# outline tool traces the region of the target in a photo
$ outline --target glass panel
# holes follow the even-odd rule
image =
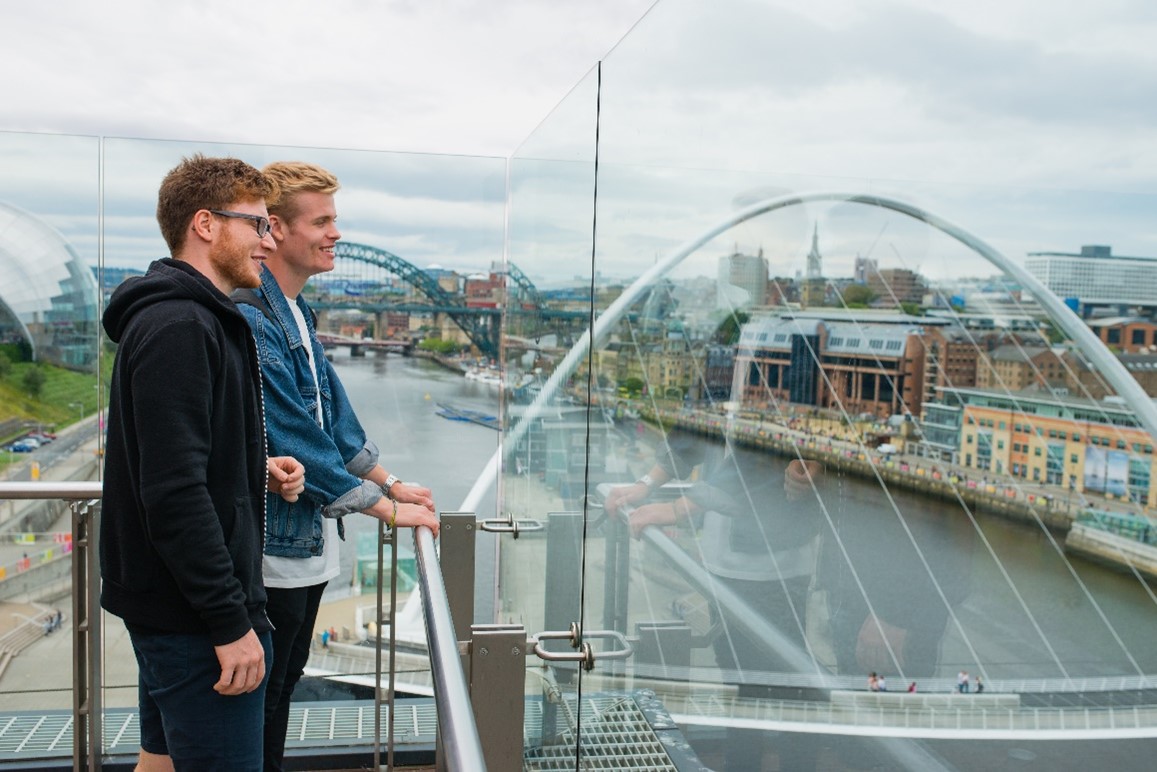
[[[97,411],[104,398],[98,374],[98,180],[99,144],[96,138],[0,133],[0,446],[0,480],[95,480],[99,461]],[[73,622],[71,610],[71,512],[62,502],[12,501],[0,503],[0,696],[3,725],[28,729],[43,715],[48,726],[63,727],[73,703]],[[22,760],[68,757],[73,752],[69,739],[29,731]]]
[[[586,351],[575,347],[590,320],[592,277],[591,272],[594,193],[595,104],[599,76],[593,70],[520,148],[510,162],[508,259],[511,293],[504,319],[503,367],[513,390],[504,405],[503,464],[500,512],[544,524],[546,537],[500,540],[500,621],[523,624],[530,635],[545,631],[568,631],[573,623],[583,623],[581,599],[585,591],[583,538],[586,523],[581,500],[587,467],[597,457],[590,449],[603,446],[606,426],[590,419],[585,403],[590,371]],[[571,754],[577,723],[575,701],[580,693],[581,672],[574,663],[559,663],[541,682],[528,681],[527,758],[552,758],[555,753]],[[565,640],[546,641],[548,651],[574,652]]]
[[[566,721],[579,755],[604,762],[624,697],[652,689],[707,766],[722,769],[950,766],[994,718],[1023,735],[992,740],[994,769],[1028,760],[1016,743],[1040,726],[1081,727],[1088,744],[1109,752],[1092,727],[1134,720],[1116,706],[1148,703],[1155,631],[1149,446],[1157,426],[1146,378],[1149,350],[1123,351],[1157,306],[1157,245],[1147,224],[1154,186],[1093,149],[1113,146],[1128,160],[1144,155],[1137,139],[1116,120],[1068,117],[1035,99],[1044,83],[1068,82],[1061,101],[1112,97],[1134,70],[1090,53],[1102,66],[1073,83],[1062,50],[1087,38],[1060,29],[1044,51],[1037,17],[1002,16],[999,35],[952,10],[868,9],[848,3],[697,3],[668,0],[655,8],[601,65],[593,304],[601,333],[567,376],[567,396],[587,405],[587,436],[566,449],[586,448],[584,489],[593,501],[611,495],[633,498],[629,520],[586,510],[580,593],[584,630],[613,629],[635,642],[627,661],[600,659]],[[563,213],[542,213],[514,191],[511,220],[547,233]],[[1142,768],[1137,743],[1113,747],[1124,767]],[[535,609],[538,595],[510,586],[503,600]],[[511,481],[521,470],[516,459],[500,506],[518,510]],[[517,570],[533,588],[535,565],[526,556]],[[556,479],[548,505],[568,506]],[[1032,756],[1041,759],[1066,752],[1047,743]],[[580,92],[562,107],[593,109]],[[1103,190],[1066,191],[1068,179]],[[548,539],[543,577],[556,566]],[[1030,67],[1016,53],[1039,50]],[[592,637],[596,652],[615,645]]]
[[[276,147],[234,146],[106,139],[106,276],[126,277],[167,253],[155,220],[156,193],[162,177],[183,158],[198,152],[213,156],[235,155],[260,168],[270,161],[302,160],[323,166],[337,176],[342,187],[335,195],[340,233],[333,269],[316,274],[302,293],[317,313],[317,327],[327,346],[327,354],[368,436],[380,449],[380,464],[406,481],[431,487],[439,511],[457,509],[497,448],[498,388],[463,376],[486,356],[497,357],[494,339],[502,284],[496,264],[502,253],[505,163],[502,159],[416,155]],[[305,677],[294,692],[288,747],[290,755],[320,748],[367,749],[373,734],[374,649],[370,642],[376,630],[376,520],[357,514],[344,518],[346,538],[340,549],[340,573],[328,583],[317,619]],[[399,691],[401,698],[432,695],[422,618],[415,587],[417,577],[409,535],[403,529],[399,549]],[[106,616],[105,655],[108,722],[119,720],[114,711],[136,706],[136,674],[129,642],[120,619]],[[493,545],[487,553],[480,546],[482,576],[493,576]],[[370,708],[361,714],[339,711],[346,708]],[[494,508],[492,495],[478,506]],[[478,422],[458,420],[464,415],[481,417]],[[493,616],[484,603],[479,613]]]

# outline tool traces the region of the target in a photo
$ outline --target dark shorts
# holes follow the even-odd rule
[[[225,697],[212,690],[222,671],[208,635],[164,633],[129,629],[138,664],[141,747],[149,753],[171,755],[176,770],[261,770],[265,682],[252,693]],[[257,634],[265,651],[267,681],[272,658],[271,633]]]

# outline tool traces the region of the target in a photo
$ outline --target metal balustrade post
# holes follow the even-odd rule
[[[603,525],[605,549],[603,628],[624,633],[628,633],[628,609],[630,566],[630,530],[624,518],[608,516]],[[626,662],[612,662],[610,672],[614,675],[624,675],[626,671]]]
[[[394,737],[395,716],[396,642],[395,628],[397,597],[397,531],[386,529],[384,521],[379,520],[377,546],[375,640],[375,668],[376,680],[374,714],[374,749],[373,756],[375,769],[381,769],[382,729],[381,725],[382,705],[382,639],[384,626],[389,628],[388,661],[388,688],[386,697],[387,724],[386,729],[387,769],[393,769],[395,748]],[[389,609],[387,617],[383,621],[384,547],[390,544],[390,584]]]
[[[473,625],[469,652],[470,693],[487,768],[493,772],[521,772],[523,765],[525,694],[524,688],[527,635],[523,625]]]
[[[623,518],[608,516],[603,525],[605,552],[603,628],[627,633],[629,568],[630,554],[630,537],[629,528]]]
[[[581,560],[583,515],[577,512],[556,512],[548,514],[544,596],[544,630],[567,630],[581,615]],[[553,741],[559,733],[558,703],[544,699],[542,717],[542,742]],[[563,687],[569,686],[577,674],[578,664],[553,663],[556,682]],[[571,648],[564,640],[545,642],[547,651],[565,651]],[[562,729],[567,728],[567,721],[562,721]]]
[[[473,620],[474,610],[475,540],[478,525],[474,512],[445,512],[440,514],[439,551],[440,564],[448,602],[454,625],[455,639],[461,644],[470,640],[470,626]],[[435,769],[439,772],[447,772],[447,762],[440,732],[436,741]],[[469,673],[468,655],[464,652],[462,665],[464,672]]]
[[[72,621],[74,661],[73,678],[73,772],[100,769],[103,748],[101,684],[100,633],[100,588],[98,538],[99,531],[94,514],[99,504],[98,500],[70,501],[72,516]]]
[[[445,512],[440,514],[440,563],[457,640],[461,642],[471,640],[471,627],[474,617],[475,578],[475,545],[477,530],[476,515],[472,512]]]
[[[583,514],[578,512],[556,512],[548,514],[543,625],[546,630],[566,630],[581,614],[581,562]],[[560,648],[553,644],[547,649],[563,650],[568,647],[563,643]]]

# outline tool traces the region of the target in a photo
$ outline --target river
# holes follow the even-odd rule
[[[349,357],[347,349],[336,349],[332,362],[370,439],[380,447],[380,464],[403,480],[421,483],[431,488],[438,511],[456,511],[498,447],[499,432],[473,423],[448,420],[436,414],[438,402],[498,415],[498,388],[470,380],[427,359],[392,356]],[[347,544],[341,551],[342,574],[330,583],[333,596],[339,595],[351,584],[356,553],[357,534],[377,532],[376,520],[357,515],[346,518]],[[478,549],[479,571],[484,577],[493,575],[493,549]],[[476,612],[488,618],[492,612],[491,593],[480,592]],[[479,516],[492,518],[494,511],[493,490],[481,501]]]
[[[1054,678],[1157,673],[1157,599],[1139,578],[1062,554],[1059,538],[1043,529],[969,511],[962,506],[901,491],[884,491],[879,484],[852,477],[826,479],[816,517],[823,547],[813,591],[822,590],[829,605],[859,603],[866,596],[879,615],[905,618],[915,631],[923,626],[942,631],[938,645],[920,661],[915,649],[905,673],[941,676],[960,667],[995,678]],[[440,511],[456,510],[497,447],[499,433],[481,426],[444,419],[435,413],[437,401],[497,414],[497,391],[422,359],[391,357],[352,358],[340,351],[333,362],[369,434],[381,446],[383,466],[400,476],[432,487]],[[741,463],[773,477],[783,476],[784,459],[739,448]],[[343,577],[333,583],[336,590],[350,583],[355,550],[343,549]],[[489,621],[487,581],[479,579],[479,620]],[[347,518],[350,535],[376,528],[368,517]],[[492,549],[479,549],[480,573],[492,577]],[[492,492],[478,509],[487,517],[495,512]]]

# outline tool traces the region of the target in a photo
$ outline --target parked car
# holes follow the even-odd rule
[[[25,438],[15,442],[8,446],[8,449],[13,452],[20,453],[27,453],[35,451],[39,448],[39,442]]]
[[[40,432],[27,435],[24,439],[30,439],[35,441],[41,445],[47,444],[55,439],[57,435],[46,433],[38,433]]]

